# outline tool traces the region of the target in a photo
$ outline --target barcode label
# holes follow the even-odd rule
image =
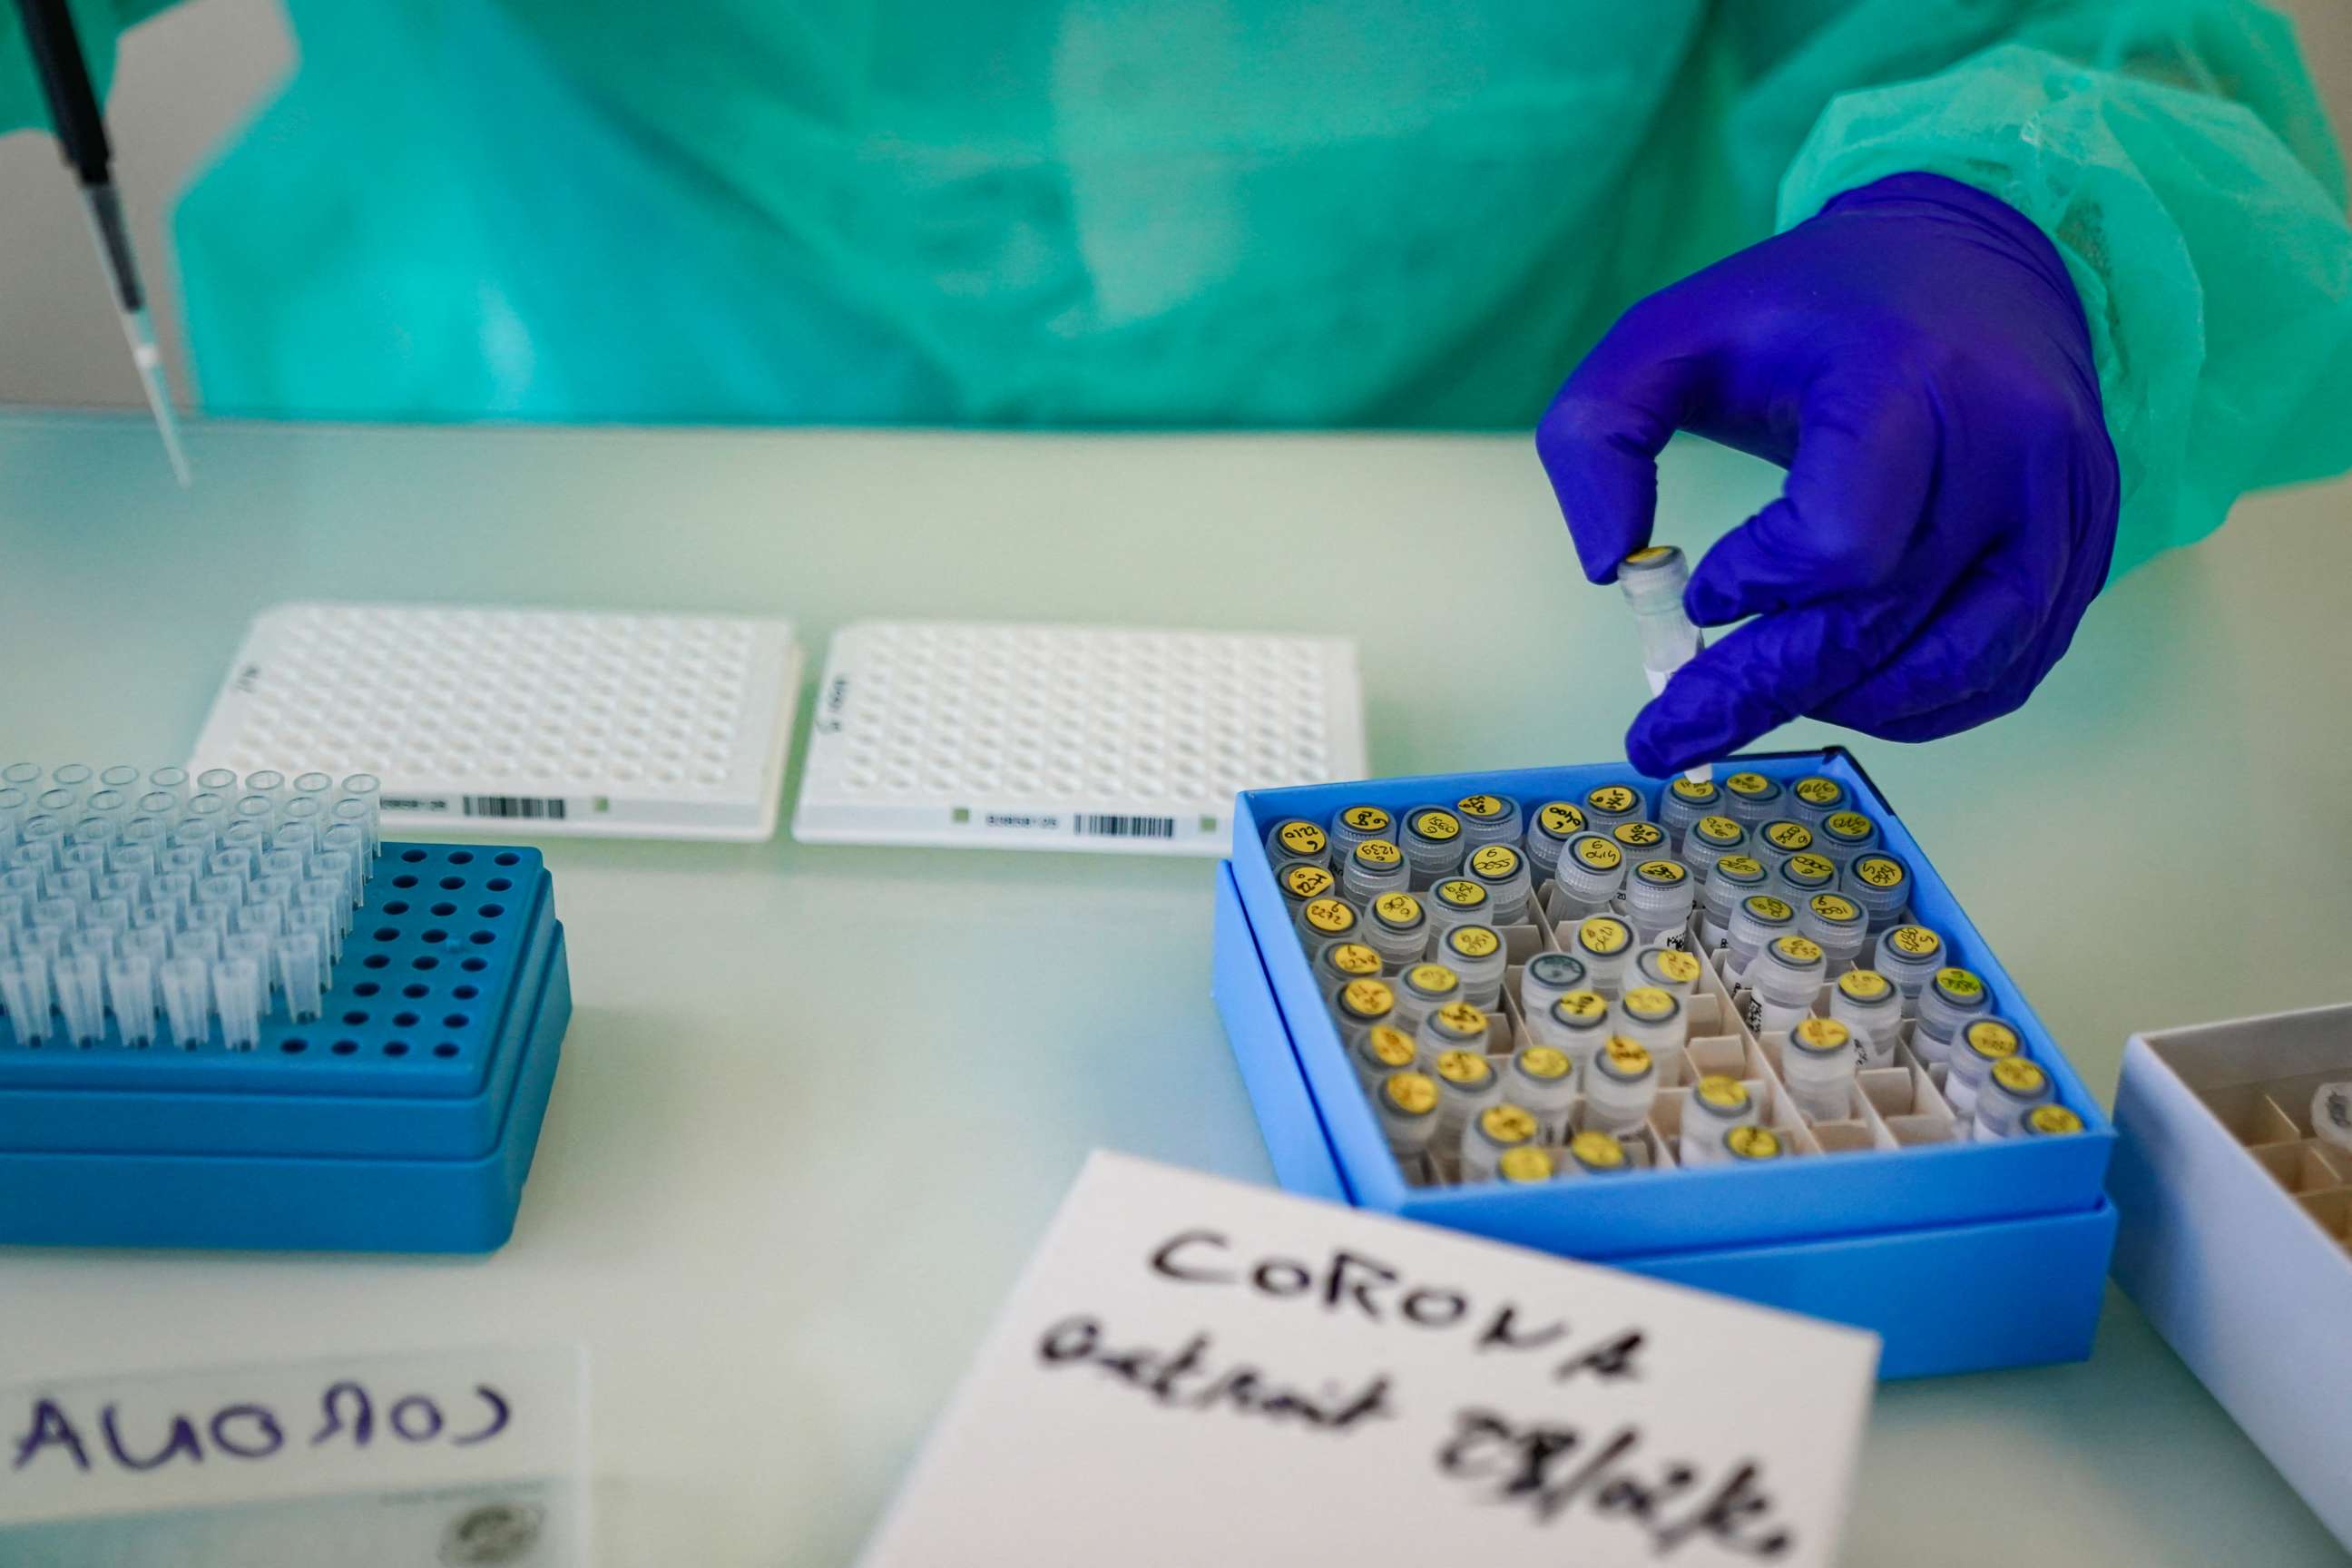
[[[1173,817],[1088,814],[1078,814],[1073,819],[1076,835],[1086,837],[1171,839],[1175,837],[1176,822]]]
[[[499,819],[513,818],[562,820],[567,817],[567,804],[563,799],[499,795],[467,795],[463,798],[463,810],[466,816]]]

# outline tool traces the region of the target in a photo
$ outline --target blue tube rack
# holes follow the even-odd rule
[[[280,1007],[265,1019],[255,1049],[228,1051],[215,1032],[196,1046],[126,1047],[110,1018],[106,1038],[83,1046],[22,1043],[10,1019],[0,1014],[0,1244],[476,1253],[494,1250],[510,1236],[572,1011],[564,935],[541,855],[529,847],[386,843],[332,975],[319,1018],[295,1022]]]

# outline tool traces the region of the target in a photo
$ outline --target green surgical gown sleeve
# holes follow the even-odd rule
[[[68,0],[68,7],[97,89],[102,97],[112,77],[120,32],[167,7],[173,0]],[[47,127],[49,118],[46,103],[29,64],[25,37],[14,5],[0,9],[0,134],[26,129]]]

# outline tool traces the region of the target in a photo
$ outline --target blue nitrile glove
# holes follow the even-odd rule
[[[1652,535],[1658,454],[1675,429],[1687,429],[1788,468],[1783,495],[1717,542],[1694,569],[1685,603],[1700,626],[1755,617],[1699,654],[1635,720],[1627,755],[1653,777],[1719,758],[1793,717],[1805,714],[1894,740],[1927,740],[1985,721],[2017,708],[2057,660],[2106,575],[2116,532],[2119,484],[2084,313],[2058,253],[2033,224],[2000,200],[1940,176],[1906,173],[1843,195],[1809,219],[1633,305],[1571,374],[1540,424],[1538,446],[1589,578],[1601,584]]]

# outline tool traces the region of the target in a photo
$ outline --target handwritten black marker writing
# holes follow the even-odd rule
[[[174,1412],[164,1418],[161,1434],[133,1435],[115,1402],[99,1407],[94,1425],[100,1446],[94,1450],[86,1429],[61,1403],[46,1397],[34,1400],[21,1429],[11,1441],[11,1471],[22,1471],[48,1453],[85,1474],[104,1464],[130,1474],[152,1473],[175,1462],[199,1466],[210,1456],[246,1461],[268,1460],[288,1447],[287,1426],[275,1409],[258,1403],[232,1403],[208,1412]],[[440,1441],[457,1447],[493,1440],[508,1428],[513,1415],[509,1398],[489,1384],[476,1384],[467,1409],[447,1415],[429,1394],[407,1394],[389,1405],[387,1426],[402,1446],[416,1446]],[[364,1451],[375,1438],[374,1399],[362,1384],[344,1380],[330,1385],[320,1397],[320,1423],[304,1446],[313,1449],[338,1439]]]
[[[1222,1367],[1213,1366],[1211,1335],[1196,1332],[1172,1351],[1107,1345],[1101,1323],[1091,1316],[1073,1315],[1052,1324],[1040,1338],[1037,1356],[1048,1367],[1092,1367],[1171,1409],[1196,1411],[1225,1410],[1327,1432],[1344,1432],[1370,1421],[1393,1418],[1390,1376],[1380,1373],[1351,1391],[1328,1384],[1313,1394],[1280,1381],[1264,1369],[1240,1362]]]
[[[1469,1291],[1454,1286],[1406,1281],[1401,1270],[1369,1256],[1339,1247],[1317,1263],[1273,1255],[1244,1263],[1234,1258],[1231,1239],[1221,1231],[1190,1228],[1166,1239],[1149,1255],[1148,1267],[1160,1278],[1188,1285],[1244,1289],[1268,1300],[1293,1300],[1378,1322],[1436,1331],[1472,1328],[1475,1351],[1538,1351],[1570,1341],[1571,1329],[1564,1318],[1524,1321],[1521,1306],[1510,1301],[1482,1310]],[[1555,1379],[1565,1380],[1585,1373],[1603,1381],[1638,1377],[1644,1331],[1630,1327],[1610,1332],[1564,1356],[1551,1369]]]

